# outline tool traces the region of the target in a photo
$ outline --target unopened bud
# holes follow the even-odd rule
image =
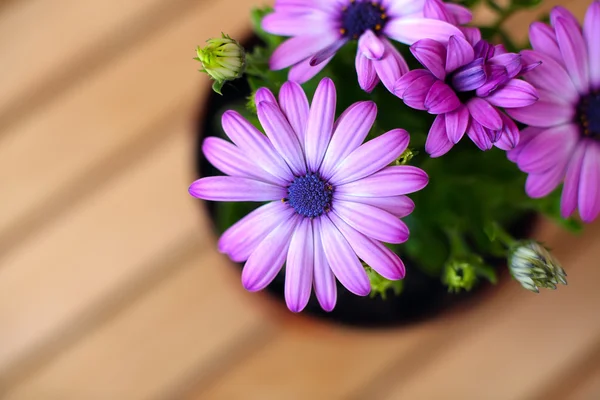
[[[244,48],[238,42],[223,33],[221,38],[209,39],[205,48],[196,48],[197,56],[195,59],[201,62],[203,67],[202,72],[205,72],[214,79],[213,90],[221,95],[221,89],[224,83],[241,77],[244,72],[246,64]]]
[[[403,280],[397,280],[393,281],[383,277],[370,267],[363,263],[363,266],[369,278],[371,286],[371,290],[370,297],[373,298],[379,296],[385,300],[390,289],[394,292],[395,295],[399,295],[402,291],[403,287]]]
[[[539,293],[539,287],[555,290],[558,284],[567,285],[566,274],[558,262],[547,249],[540,244],[534,241],[525,241],[518,244],[511,252],[508,260],[509,268],[514,278],[525,288],[534,292]]]
[[[458,292],[461,290],[469,291],[473,288],[477,281],[476,267],[467,262],[454,260],[447,263],[445,266],[442,278],[443,283],[448,287],[449,292]]]

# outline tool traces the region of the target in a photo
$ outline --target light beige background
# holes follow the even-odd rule
[[[215,239],[199,206],[186,192],[193,175],[194,116],[210,85],[193,60],[195,46],[223,31],[239,38],[248,30],[248,10],[258,0],[3,0],[0,5],[0,398],[6,399],[342,399],[599,399],[600,393],[600,271],[599,224],[593,224],[581,238],[572,236],[545,222],[538,229],[538,237],[548,241],[569,271],[569,286],[535,296],[507,281],[474,305],[418,327],[386,332],[352,331],[326,326],[287,313],[260,296],[245,293],[227,259],[215,251]],[[535,13],[522,14],[508,21],[512,31],[522,39]],[[588,2],[581,0],[566,4],[581,17]],[[556,2],[546,2],[542,8],[548,9]]]

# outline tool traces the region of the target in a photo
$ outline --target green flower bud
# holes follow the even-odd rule
[[[419,152],[415,150],[412,150],[407,148],[400,156],[397,160],[396,159],[395,165],[405,165],[410,162],[411,159],[415,156],[419,154]]]
[[[256,115],[257,114],[256,95],[256,91],[253,91],[249,97],[247,99],[246,108],[251,112]]]
[[[508,262],[509,268],[514,278],[526,289],[534,292],[539,293],[539,287],[555,290],[559,283],[565,285],[567,284],[565,271],[562,268],[559,263],[546,248],[534,241],[524,241],[519,243],[510,251]]]
[[[462,290],[470,291],[478,281],[476,269],[471,263],[463,261],[452,260],[445,265],[442,277],[443,282],[448,288],[449,292],[454,292],[458,293]]]
[[[244,48],[236,41],[223,33],[221,38],[211,39],[207,40],[207,45],[203,48],[196,48],[197,56],[195,59],[201,62],[203,67],[200,71],[207,73],[214,81],[213,90],[221,95],[221,89],[224,83],[241,77],[244,72],[246,66],[245,53]]]
[[[370,267],[363,263],[363,267],[364,267],[371,284],[371,290],[370,297],[373,298],[379,295],[382,299],[386,299],[388,290],[392,289],[395,295],[399,295],[402,291],[403,287],[403,280],[397,280],[393,281],[385,278],[380,275]]]

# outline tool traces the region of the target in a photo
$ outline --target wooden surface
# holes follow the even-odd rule
[[[571,236],[546,222],[538,227],[537,236],[548,242],[569,272],[569,286],[535,296],[506,281],[475,304],[419,326],[389,331],[357,331],[328,326],[280,310],[262,296],[245,292],[227,259],[215,251],[215,239],[197,201],[189,197],[186,190],[193,177],[194,117],[210,86],[192,59],[195,46],[223,31],[239,38],[248,28],[247,11],[257,0],[135,0],[13,0],[0,3],[0,181],[2,189],[0,204],[0,398],[5,399],[566,399],[600,399],[600,224],[594,224],[580,237]],[[535,12],[522,14],[509,21],[514,32],[522,37]],[[588,2],[581,0],[568,5],[580,18]],[[556,2],[545,2],[546,11]]]

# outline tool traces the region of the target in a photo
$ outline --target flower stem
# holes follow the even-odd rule
[[[509,249],[513,247],[517,244],[517,242],[512,235],[509,234],[501,225],[494,221],[493,225],[496,238],[505,245]]]
[[[465,242],[462,234],[458,229],[449,228],[445,230],[450,244],[450,258],[461,258],[469,255],[471,252]]]

